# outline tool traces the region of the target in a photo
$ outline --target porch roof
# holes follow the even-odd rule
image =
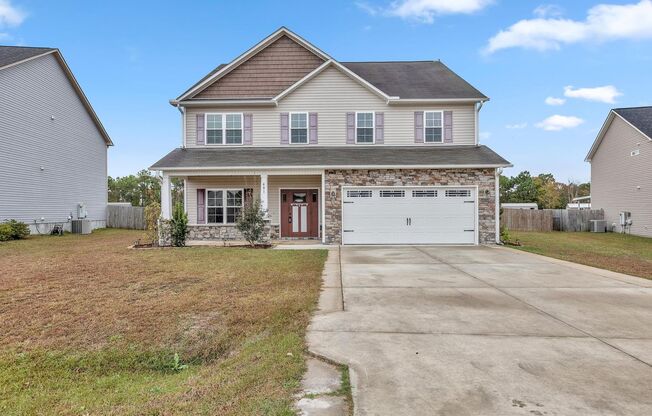
[[[153,170],[176,170],[268,168],[272,169],[287,168],[320,168],[329,169],[422,167],[423,168],[448,168],[509,167],[510,163],[486,146],[366,146],[352,146],[254,147],[191,148],[176,148],[149,168]]]

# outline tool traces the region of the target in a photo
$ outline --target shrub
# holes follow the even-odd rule
[[[16,240],[25,238],[30,234],[28,225],[22,222],[14,220],[10,220],[0,224],[0,241]]]
[[[0,223],[0,241],[7,241],[12,239],[12,228],[10,224],[8,223]]]
[[[508,228],[505,226],[501,226],[500,229],[500,238],[501,242],[506,243],[510,243],[511,239]]]
[[[170,234],[172,245],[177,247],[181,247],[185,246],[186,238],[189,231],[188,228],[188,219],[182,204],[176,204],[174,209],[172,218],[170,221]]]
[[[27,237],[30,233],[28,225],[25,223],[14,220],[10,220],[8,223],[10,224],[12,231],[12,239],[22,239]]]
[[[145,234],[144,239],[148,242],[152,244],[157,242],[159,237],[158,221],[160,216],[160,205],[157,201],[153,201],[146,206],[144,210],[145,224]]]
[[[265,226],[265,214],[261,208],[260,201],[256,200],[251,203],[245,205],[238,219],[236,226],[237,230],[241,232],[243,236],[252,247],[263,241]]]

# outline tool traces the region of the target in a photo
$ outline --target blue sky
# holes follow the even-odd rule
[[[413,60],[440,59],[491,98],[481,111],[481,140],[516,165],[508,174],[527,169],[533,173],[552,172],[560,181],[589,179],[589,166],[582,160],[611,107],[652,105],[652,83],[649,76],[652,65],[652,0],[641,0],[596,2],[581,0],[552,2],[517,0],[447,0],[349,1],[204,1],[182,2],[153,1],[109,2],[0,0],[0,43],[60,48],[116,145],[109,152],[109,175],[120,176],[144,169],[180,143],[180,119],[177,111],[167,103],[221,62],[228,62],[283,24],[339,60]]]

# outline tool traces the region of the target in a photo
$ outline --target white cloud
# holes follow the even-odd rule
[[[544,4],[546,5],[541,5],[534,9],[534,15],[540,18],[553,17],[557,17],[563,15],[563,10],[560,6],[553,4]]]
[[[559,106],[565,104],[566,100],[567,99],[549,96],[545,99],[545,103],[548,105],[555,106]]]
[[[563,129],[572,128],[576,127],[584,123],[583,119],[573,116],[553,115],[536,124],[536,127],[549,131],[558,131]]]
[[[523,123],[509,124],[508,123],[505,127],[508,129],[523,129],[527,127],[528,125],[528,123],[524,122]]]
[[[583,42],[595,42],[622,39],[641,39],[652,38],[652,0],[641,0],[637,3],[624,5],[603,4],[595,6],[588,10],[586,19],[581,21],[548,16],[521,20],[490,38],[484,52],[490,54],[502,49],[518,47],[526,49],[542,50],[559,50],[562,45]]]
[[[373,16],[380,14],[399,17],[405,19],[412,19],[426,23],[432,23],[435,17],[440,15],[455,14],[470,14],[481,10],[493,3],[494,0],[397,0],[392,2],[389,6],[385,8],[373,6],[365,2],[360,2],[356,3],[358,7]]]
[[[616,97],[623,95],[617,88],[611,85],[591,88],[578,88],[576,89],[571,86],[566,86],[564,89],[564,96],[572,98],[578,98],[586,100],[614,104]]]
[[[479,138],[483,140],[485,140],[489,139],[492,135],[492,133],[487,131],[484,131],[479,133]]]
[[[24,20],[26,16],[24,12],[12,5],[10,0],[0,0],[0,28],[7,27],[14,27],[20,25]]]

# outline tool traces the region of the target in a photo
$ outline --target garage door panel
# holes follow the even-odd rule
[[[344,194],[344,202],[342,210],[343,244],[475,244],[476,205],[475,188],[447,188],[437,187],[417,188],[347,188]]]

